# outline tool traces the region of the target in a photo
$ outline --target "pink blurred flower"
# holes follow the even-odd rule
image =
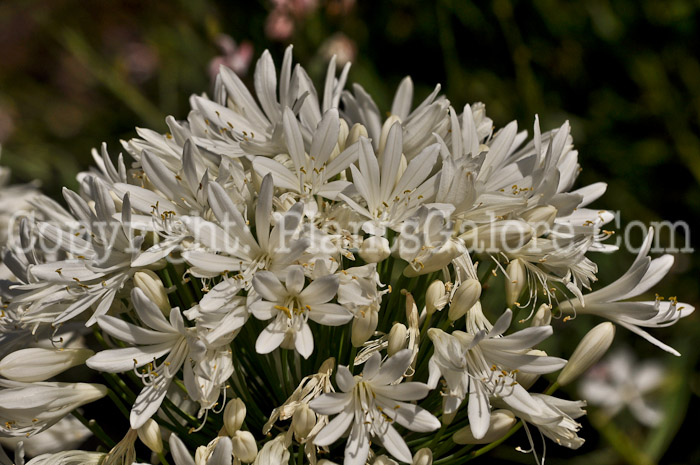
[[[238,75],[245,75],[249,68],[253,55],[254,49],[252,43],[248,41],[244,41],[239,44],[230,36],[225,34],[221,34],[214,40],[221,52],[221,55],[214,57],[209,64],[209,73],[212,80],[215,79],[221,65],[229,67]]]
[[[294,22],[291,16],[287,12],[280,8],[279,8],[272,11],[267,17],[265,27],[265,34],[270,40],[283,41],[289,38],[292,34],[294,30]]]

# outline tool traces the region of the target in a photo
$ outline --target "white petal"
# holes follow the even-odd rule
[[[112,373],[125,372],[144,365],[170,352],[173,346],[171,341],[166,343],[140,347],[132,347],[106,350],[98,353],[86,361],[86,365],[95,370]]]
[[[377,376],[373,377],[372,381],[374,385],[387,385],[402,377],[410,364],[414,353],[408,349],[403,349],[387,359],[381,367]]]
[[[169,440],[170,452],[176,465],[196,465],[183,442],[174,434],[172,434]]]
[[[364,465],[369,454],[370,443],[369,442],[369,425],[365,424],[362,419],[355,419],[351,431],[349,438],[346,444],[344,459],[344,465]]]
[[[411,452],[401,436],[391,424],[387,423],[386,431],[382,431],[381,442],[390,454],[399,460],[410,463],[413,459]]]
[[[475,382],[473,379],[469,384],[468,416],[472,432],[475,438],[479,439],[483,438],[487,431],[490,423],[490,405],[488,400],[488,396],[483,386],[480,382]]]
[[[323,394],[310,402],[308,406],[317,413],[324,415],[331,415],[339,413],[346,408],[353,398],[351,393],[338,393],[335,392]]]
[[[304,286],[305,280],[303,269],[301,266],[296,265],[288,268],[286,275],[285,285],[288,293],[290,295],[296,296],[299,295]]]
[[[252,282],[256,292],[264,299],[269,301],[276,302],[282,301],[287,295],[287,290],[281,283],[274,273],[267,271],[258,271],[255,275]]]
[[[376,394],[381,395],[390,399],[405,401],[409,401],[422,399],[426,397],[431,389],[429,386],[423,383],[415,382],[407,382],[395,385],[381,386],[374,386],[373,388]]]
[[[296,333],[295,340],[295,347],[297,351],[300,355],[306,359],[313,353],[314,345],[313,334],[308,324],[303,322],[301,329]]]
[[[355,381],[353,375],[349,370],[347,366],[342,365],[338,367],[336,375],[336,382],[341,390],[345,393],[350,393],[355,385]]]
[[[316,436],[313,441],[315,445],[322,447],[327,446],[333,443],[345,433],[352,422],[354,416],[353,409],[348,408],[340,413],[323,428]]]
[[[328,275],[315,279],[299,294],[304,303],[310,305],[324,303],[329,301],[336,295],[339,285],[339,279],[337,275]]]
[[[263,354],[269,353],[278,348],[284,339],[285,335],[284,332],[275,330],[275,321],[269,325],[261,332],[256,341],[256,353]]]
[[[337,304],[325,303],[327,304],[321,304],[311,305],[308,315],[311,320],[323,325],[332,326],[338,326],[347,323],[353,319],[353,314],[343,307]]]

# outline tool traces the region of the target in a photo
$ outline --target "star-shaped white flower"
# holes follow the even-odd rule
[[[342,392],[324,394],[310,403],[310,407],[318,413],[325,415],[338,414],[324,429],[319,432],[313,442],[318,446],[327,446],[335,442],[351,427],[350,435],[346,444],[344,465],[364,465],[368,456],[371,436],[380,441],[389,453],[400,461],[411,463],[412,455],[402,436],[393,426],[394,422],[410,430],[418,432],[429,432],[440,428],[440,422],[430,413],[417,405],[406,402],[422,399],[429,393],[430,389],[426,384],[417,382],[394,383],[402,378],[412,359],[412,350],[405,349],[388,358],[382,365],[380,355],[376,352],[367,360],[362,375],[353,377],[347,366],[339,366],[335,380]]]
[[[249,305],[251,313],[260,320],[274,319],[261,333],[256,342],[256,351],[263,354],[268,353],[280,346],[287,349],[294,349],[306,359],[313,353],[314,345],[313,334],[308,323],[309,319],[323,325],[338,326],[347,323],[353,318],[353,314],[340,305],[328,302],[336,295],[339,285],[339,281],[337,275],[327,275],[314,280],[304,288],[305,278],[302,266],[290,266],[287,272],[285,283],[283,285],[274,273],[260,270],[253,278],[253,288],[263,299]]]

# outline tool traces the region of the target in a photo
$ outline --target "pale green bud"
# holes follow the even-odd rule
[[[248,431],[243,431],[239,430],[234,433],[231,439],[232,441],[232,447],[233,455],[243,463],[252,463],[256,458],[258,451],[257,445],[254,436]]]
[[[524,262],[520,259],[515,259],[510,261],[506,269],[505,287],[507,306],[512,307],[516,304],[518,298],[522,292],[526,284],[526,270]]]
[[[429,286],[426,292],[425,300],[426,310],[428,315],[432,315],[435,311],[444,307],[444,303],[441,302],[445,295],[446,291],[445,284],[440,280],[434,280]]]
[[[223,417],[226,430],[229,436],[231,436],[240,429],[244,421],[247,411],[246,407],[242,400],[238,398],[235,398],[228,402],[225,408]]]
[[[296,409],[292,417],[291,428],[299,441],[306,438],[316,424],[316,415],[314,411],[309,408],[308,404],[300,403]]]
[[[614,338],[615,332],[615,326],[610,322],[604,322],[591,329],[582,339],[574,351],[568,362],[559,375],[557,382],[562,386],[567,384],[576,379],[586,371],[603,356],[610,346]]]
[[[387,352],[389,356],[393,355],[397,352],[405,348],[407,343],[406,337],[407,335],[407,330],[406,326],[400,323],[397,323],[392,326],[388,338],[388,345]]]
[[[152,451],[158,454],[163,453],[163,446],[160,428],[156,421],[152,419],[148,419],[142,426],[137,429],[138,436],[142,443]]]
[[[516,422],[514,414],[508,410],[502,409],[491,412],[489,428],[483,438],[475,439],[472,433],[469,425],[457,431],[453,436],[453,441],[458,444],[487,444],[496,441],[504,436]]]
[[[354,143],[360,140],[360,137],[368,138],[368,134],[367,130],[364,125],[359,123],[355,123],[351,128],[346,142],[346,146],[349,147]]]
[[[134,276],[134,285],[143,291],[147,298],[154,302],[165,315],[169,315],[171,307],[166,291],[162,282],[156,273],[150,270],[143,270],[135,273]]]
[[[356,316],[353,321],[352,328],[351,341],[354,347],[361,347],[374,333],[378,323],[378,315],[376,311],[368,309]]]
[[[449,320],[455,321],[466,314],[476,303],[479,299],[481,294],[482,288],[480,281],[474,278],[468,278],[464,281],[463,281],[455,293],[451,302],[448,315]]]
[[[433,461],[433,454],[430,448],[425,448],[418,450],[414,457],[411,465],[432,465]]]

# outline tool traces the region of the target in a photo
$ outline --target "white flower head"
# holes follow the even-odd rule
[[[370,436],[380,441],[390,454],[401,461],[411,463],[412,455],[404,440],[393,425],[394,422],[410,430],[420,432],[429,432],[440,428],[440,422],[429,412],[414,404],[406,402],[422,399],[428,394],[430,388],[422,383],[413,382],[395,383],[402,378],[411,363],[412,353],[408,348],[398,352],[383,363],[379,354],[375,353],[366,361],[362,375],[353,376],[347,367],[339,365],[336,380],[341,392],[325,394],[310,403],[311,408],[320,414],[327,415],[338,414],[314,439],[316,446],[327,446],[335,442],[350,428],[350,434],[345,449],[344,465],[361,465],[365,463],[370,451]]]

